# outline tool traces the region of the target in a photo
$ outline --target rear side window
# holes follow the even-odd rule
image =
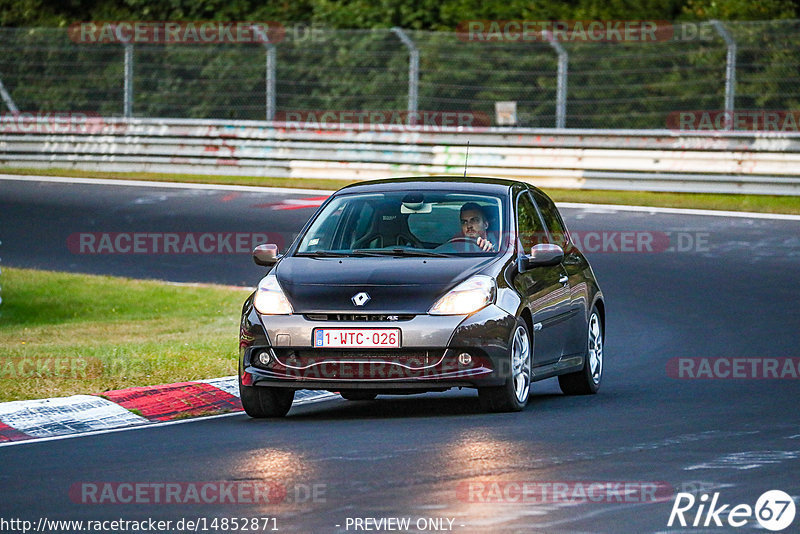
[[[569,237],[566,228],[554,203],[547,197],[537,191],[533,190],[532,193],[541,213],[550,235],[550,243],[556,244],[562,247],[565,247]]]

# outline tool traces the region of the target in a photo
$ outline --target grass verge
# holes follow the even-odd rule
[[[212,285],[182,286],[154,281],[144,281],[113,277],[52,272],[3,267],[2,272],[2,305],[0,309],[0,402],[101,392],[122,388],[228,376],[236,373],[237,355],[238,315],[249,290]]]
[[[545,188],[546,192],[557,202],[577,202],[650,206],[736,211],[749,211],[769,213],[800,214],[800,197],[759,195],[728,194],[673,193],[627,191],[555,189]],[[33,175],[157,181],[167,181],[187,183],[209,183],[227,185],[245,185],[292,188],[335,190],[354,182],[349,180],[308,179],[185,174],[135,173],[116,173],[67,169],[29,169],[6,167],[0,167],[0,173],[26,175]]]

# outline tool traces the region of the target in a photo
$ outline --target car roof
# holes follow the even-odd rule
[[[445,188],[453,191],[499,193],[506,193],[513,186],[529,187],[527,183],[512,180],[484,177],[448,175],[443,176],[405,177],[374,180],[352,184],[345,187],[339,191],[347,193],[385,191],[434,190]]]

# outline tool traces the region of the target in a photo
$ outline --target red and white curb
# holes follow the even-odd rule
[[[243,412],[239,396],[237,376],[206,380],[153,386],[132,387],[120,390],[108,391],[100,395],[76,395],[68,397],[0,403],[0,445],[14,442],[130,427],[203,416]],[[302,405],[337,397],[338,395],[324,391],[298,390],[293,405]]]

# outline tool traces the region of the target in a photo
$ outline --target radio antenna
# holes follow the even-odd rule
[[[466,151],[465,161],[464,178],[466,178],[467,172],[467,168],[469,152],[469,141],[468,139]]]

